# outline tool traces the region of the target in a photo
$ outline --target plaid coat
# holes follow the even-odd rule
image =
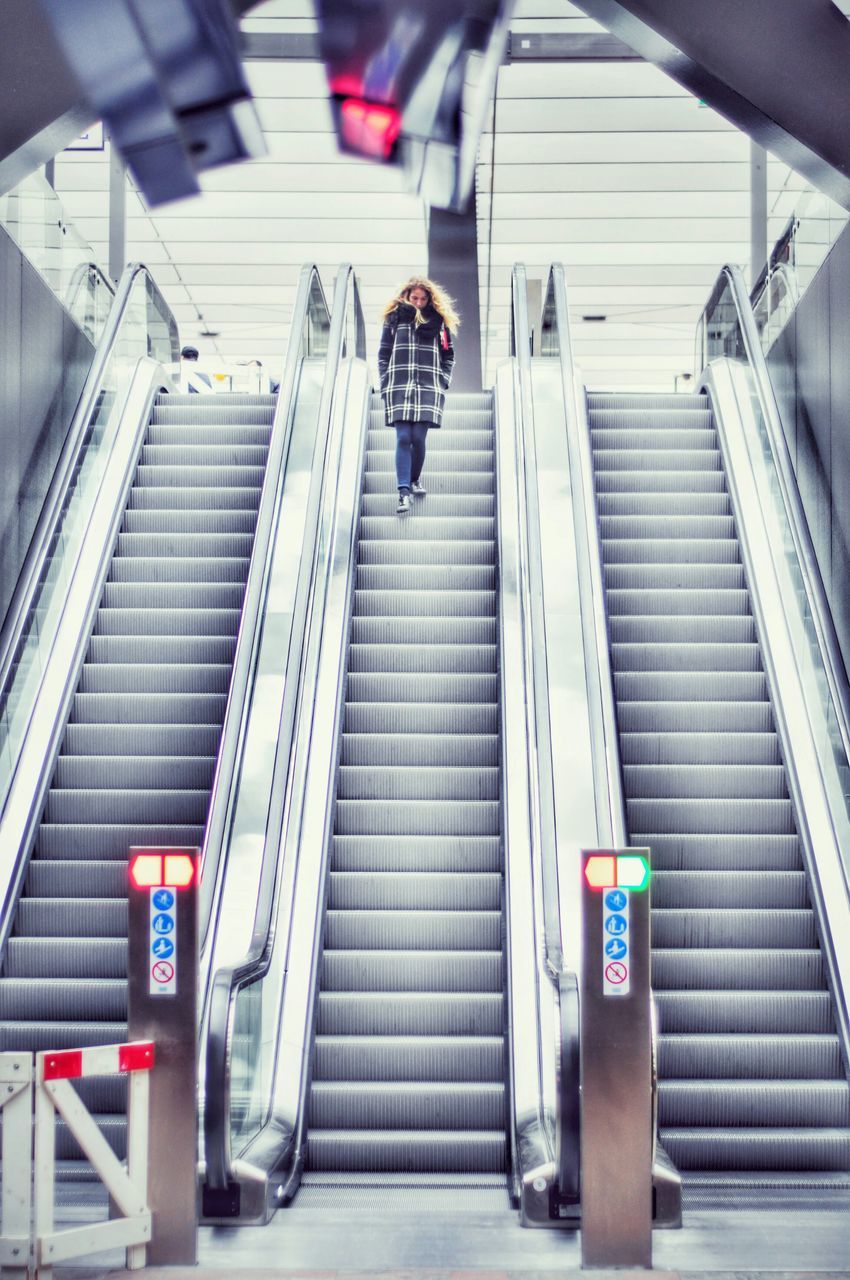
[[[387,423],[410,421],[426,423],[431,427],[440,427],[444,407],[445,393],[449,386],[455,357],[450,332],[442,325],[436,339],[426,337],[417,332],[412,308],[406,308],[402,314],[397,310],[389,315],[383,326],[378,354],[380,388],[384,402]]]

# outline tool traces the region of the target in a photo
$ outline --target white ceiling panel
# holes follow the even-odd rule
[[[742,135],[732,131],[657,131],[641,133],[629,130],[624,117],[621,130],[600,132],[551,133],[543,127],[531,129],[526,133],[497,133],[496,164],[565,164],[580,163],[613,164],[642,162],[749,161],[749,141]],[[492,135],[486,133],[481,139],[480,160],[488,165],[492,157]]]
[[[666,192],[692,190],[710,194],[720,191],[732,190],[749,192],[750,169],[748,160],[713,162],[692,162],[668,163],[662,162],[626,163],[510,164],[499,159],[491,179],[492,165],[480,164],[478,168],[479,197],[488,192],[492,181],[495,192],[528,192],[541,197],[552,193],[591,192],[623,192],[653,190]]]
[[[747,218],[680,218],[622,217],[592,218],[509,217],[499,216],[494,219],[492,231],[493,243],[524,241],[529,244],[561,240],[576,245],[597,243],[624,247],[629,244],[656,245],[659,252],[686,244],[717,245],[721,248],[733,239],[741,242],[748,241],[750,230]],[[489,231],[486,218],[481,218],[478,237],[485,242]],[[498,201],[493,210],[499,212]]]
[[[705,132],[738,134],[734,127],[713,111],[701,108],[691,96],[680,98],[625,97],[612,99],[582,98],[518,98],[500,97],[496,109],[498,135],[528,132],[589,134],[634,132],[643,133],[700,133]]]

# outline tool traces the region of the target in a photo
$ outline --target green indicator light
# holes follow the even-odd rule
[[[650,869],[646,858],[641,855],[618,855],[617,860],[617,887],[637,891],[645,890],[648,886],[650,879]]]

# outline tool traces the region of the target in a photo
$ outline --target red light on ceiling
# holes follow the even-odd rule
[[[370,158],[385,160],[389,158],[401,129],[401,113],[396,107],[372,103],[356,97],[348,97],[341,102],[341,138],[346,147]]]
[[[602,889],[616,886],[617,882],[616,865],[616,858],[612,855],[591,855],[587,860],[585,866],[585,876],[588,886],[593,889]]]
[[[158,886],[163,883],[162,874],[162,856],[158,854],[148,854],[140,853],[131,857],[129,868],[130,881],[135,888],[140,889]]]
[[[195,880],[195,861],[193,857],[186,853],[165,854],[164,864],[163,884],[170,887],[181,888],[189,887]]]
[[[192,853],[185,851],[164,851],[131,852],[129,867],[130,881],[134,888],[143,889],[164,886],[172,888],[188,888],[196,882],[196,859]]]

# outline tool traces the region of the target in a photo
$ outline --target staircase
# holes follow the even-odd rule
[[[397,1180],[399,1176],[503,1178],[507,1163],[502,935],[493,416],[491,395],[448,395],[444,426],[430,432],[424,474],[427,497],[414,499],[409,516],[396,516],[395,431],[385,426],[380,397],[373,397],[367,451],[315,1051],[305,1183]]]
[[[685,1187],[789,1188],[850,1187],[850,1101],[799,844],[709,402],[705,396],[593,395],[588,397],[630,840],[653,850],[652,973],[660,1014],[660,1118],[662,1142],[685,1178]]]
[[[127,854],[133,845],[201,846],[226,702],[275,403],[273,396],[161,395],[154,408],[43,815],[0,981],[0,1050],[61,1049],[123,1041],[127,1032]],[[114,1148],[124,1155],[124,1079],[82,1081],[80,1089]],[[58,1157],[75,1159],[79,1149],[60,1126]]]

